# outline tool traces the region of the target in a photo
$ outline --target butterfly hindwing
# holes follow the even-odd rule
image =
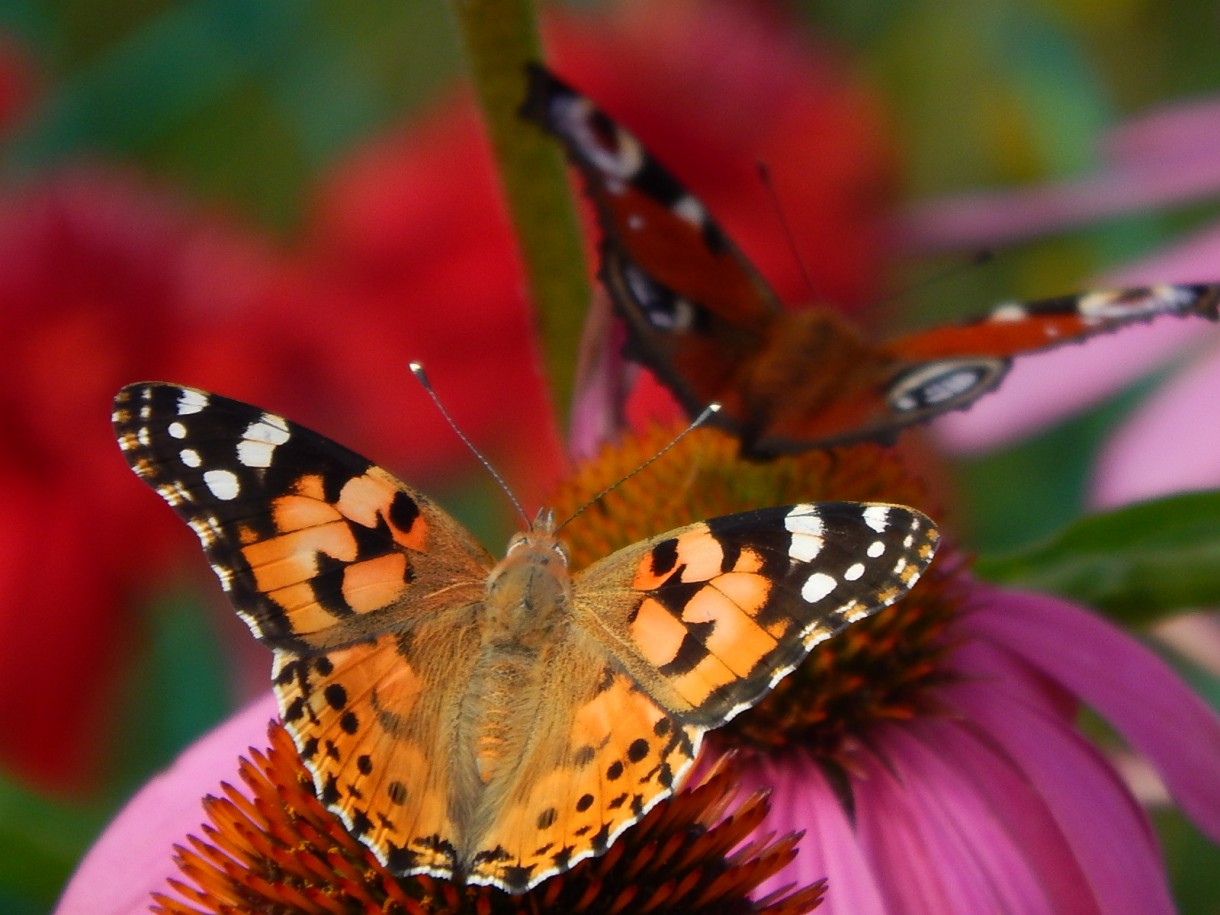
[[[494,796],[486,797],[478,832],[480,849],[469,866],[468,880],[518,889],[570,867],[581,859],[602,854],[619,835],[678,787],[697,756],[703,729],[683,725],[675,716],[660,707],[623,668],[608,657],[603,647],[577,630],[551,644],[539,662],[547,668],[547,714],[532,721],[521,755],[497,783]]]
[[[480,600],[491,557],[435,504],[366,459],[328,439],[276,415],[218,395],[170,384],[146,383],[125,387],[115,400],[115,431],[128,463],[198,534],[208,559],[240,616],[262,642],[273,648],[304,650],[340,645],[364,637],[393,622],[401,625],[437,606],[440,593],[448,606]]]

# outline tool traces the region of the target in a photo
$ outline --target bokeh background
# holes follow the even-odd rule
[[[464,89],[461,45],[446,5],[372,0],[0,0],[0,911],[46,911],[75,862],[126,795],[265,682],[266,656],[221,606],[193,538],[127,471],[108,433],[109,400],[118,386],[152,376],[216,389],[285,412],[390,466],[436,496],[495,549],[513,523],[504,501],[438,422],[406,373],[406,361],[421,357],[463,428],[498,461],[527,504],[542,498],[561,464],[546,396],[538,387],[510,232]],[[1220,217],[1220,9],[1213,2],[1118,0],[869,0],[752,5],[782,19],[789,39],[832,75],[821,83],[835,130],[807,136],[788,171],[803,171],[811,189],[775,193],[792,210],[793,241],[811,267],[816,293],[858,312],[880,334],[978,313],[996,302],[1075,290],[1206,229]],[[1099,455],[1128,418],[1215,333],[1203,326],[1177,360],[1116,384],[1081,415],[1052,420],[985,448],[963,446],[953,433],[927,436],[965,542],[984,557],[1036,543],[1088,512],[1095,501]],[[684,117],[716,123],[717,102],[687,87],[634,77],[631,53],[609,55],[584,17],[642,16],[645,3],[546,3],[553,39],[586,84],[624,86],[622,107],[636,106],[646,121],[652,94],[683,114],[653,114],[653,135],[629,119],[653,143]],[[1184,912],[1220,912],[1217,852],[1171,811],[1155,812]],[[830,220],[817,187],[856,166],[874,192]],[[715,196],[701,151],[674,139],[674,169],[685,155],[698,191]],[[1117,155],[1155,160],[1140,178],[1090,184],[1113,171]],[[776,231],[766,195],[756,188],[732,204]],[[1120,132],[1168,106],[1190,105],[1158,131]],[[783,246],[756,243],[760,264],[796,275]],[[733,125],[734,152],[762,155],[748,124]],[[982,205],[975,221],[954,220],[945,201]],[[1182,671],[1217,702],[1216,680],[1187,665]],[[797,280],[776,281],[791,302],[807,298]],[[1165,174],[1201,176],[1168,190],[1155,182]],[[1211,272],[1162,279],[1220,280],[1220,250]],[[971,267],[972,255],[987,248],[991,260]]]

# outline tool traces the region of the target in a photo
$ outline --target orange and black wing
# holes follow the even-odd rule
[[[935,527],[924,514],[906,507],[881,503],[804,503],[727,516],[693,524],[628,547],[590,566],[576,578],[577,617],[660,706],[684,725],[715,729],[760,700],[769,689],[798,665],[815,646],[847,626],[893,603],[908,591],[932,559],[939,538]]]
[[[479,615],[492,559],[458,524],[432,502],[379,467],[329,439],[257,407],[198,390],[161,383],[141,383],[124,388],[115,400],[114,423],[119,443],[130,465],[200,537],[206,556],[237,611],[258,639],[275,650],[273,682],[282,718],[313,777],[318,797],[385,863],[396,871],[452,876],[458,866],[451,804],[454,719],[481,633]]]
[[[191,388],[161,383],[142,383],[125,387],[115,399],[114,426],[123,454],[137,475],[151,486],[198,535],[209,562],[238,613],[259,640],[276,649],[305,652],[347,644],[449,607],[480,600],[491,557],[434,503],[375,464],[323,436],[257,407]]]

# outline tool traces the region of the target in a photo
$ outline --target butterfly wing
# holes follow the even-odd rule
[[[1000,383],[1013,357],[1079,341],[1163,316],[1201,316],[1214,321],[1220,318],[1220,286],[1216,285],[1170,285],[1102,291],[999,306],[975,321],[930,329],[894,340],[886,348],[899,362],[882,395],[896,426],[922,421],[951,410],[965,407]]]
[[[491,787],[495,794],[486,798],[475,844],[478,849],[466,868],[467,881],[490,883],[513,892],[522,891],[588,857],[601,855],[624,830],[675,789],[697,757],[702,729],[687,727],[655,703],[633,678],[608,656],[603,647],[579,631],[568,631],[538,661],[538,668],[547,671],[545,713],[537,715],[512,776]]]
[[[492,559],[461,527],[429,499],[364,458],[325,437],[251,405],[190,388],[146,382],[125,387],[115,399],[115,433],[128,463],[199,536],[208,560],[237,611],[258,639],[273,648],[300,652],[326,649],[365,638],[390,626],[403,627],[440,609],[480,600]]]
[[[695,198],[626,131],[575,90],[538,65],[530,67],[528,96],[521,113],[558,139],[583,178],[601,225],[601,277],[619,314],[631,328],[629,355],[656,371],[688,410],[698,414],[710,401],[723,400],[737,370],[759,348],[766,324],[782,312],[771,289]]]
[[[657,703],[686,727],[715,729],[757,702],[818,644],[845,627],[889,605],[908,591],[931,560],[939,537],[929,518],[911,508],[881,503],[806,503],[727,516],[693,524],[621,550],[587,568],[577,579],[579,619]]]
[[[491,557],[438,506],[376,465],[322,436],[259,408],[198,390],[159,382],[126,386],[116,398],[113,424],[127,462],[195,531],[212,566],[240,616],[263,643],[276,650],[274,684],[283,719],[314,777],[319,797],[388,864],[452,874],[452,856],[439,837],[453,834],[448,806],[448,740],[461,665],[474,655],[467,642],[477,643],[476,610],[483,598]]]

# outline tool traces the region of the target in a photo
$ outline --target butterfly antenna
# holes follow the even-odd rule
[[[918,280],[900,289],[894,290],[869,304],[868,308],[875,308],[918,290],[938,284],[959,274],[988,263],[996,256],[991,249],[978,249],[959,260],[955,259],[953,263]]]
[[[817,301],[819,296],[805,262],[796,244],[791,224],[772,182],[769,166],[764,161],[757,161],[756,168],[760,181],[766,191],[774,212],[783,232],[784,238],[793,259],[799,269],[812,301]]]
[[[476,447],[451,416],[434,390],[421,364],[413,361],[408,365],[412,373],[432,400],[443,417],[459,438],[495,480],[517,511],[529,526],[532,522],[519,501],[504,479],[487,459]]]
[[[719,403],[711,403],[684,429],[672,440],[640,465],[612,484],[606,487],[590,499],[554,529],[557,533],[573,520],[612,491],[642,471],[665,454],[674,447],[688,434],[705,423],[722,408]]]

